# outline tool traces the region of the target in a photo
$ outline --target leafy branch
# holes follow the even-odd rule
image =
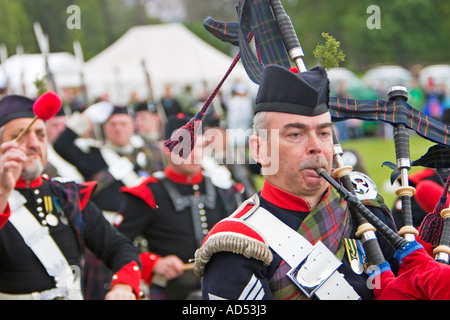
[[[325,44],[318,44],[316,48],[314,49],[313,53],[315,57],[318,61],[321,66],[328,70],[339,66],[339,63],[345,60],[345,56],[343,52],[340,48],[340,42],[338,41],[327,33],[322,33],[322,37],[325,38]]]
[[[43,94],[48,91],[47,87],[46,78],[48,76],[44,75],[42,78],[38,78],[38,76],[33,83],[37,89],[37,97],[41,96]]]

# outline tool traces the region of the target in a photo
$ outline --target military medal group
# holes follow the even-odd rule
[[[54,213],[54,199],[50,196],[44,196],[36,199],[38,206],[37,208],[38,212],[38,216],[42,219],[40,223],[44,226],[49,225],[47,226],[55,227],[59,224],[59,219]],[[39,188],[34,190],[35,195],[39,195]],[[61,219],[65,215],[60,215],[58,211],[58,215]],[[67,224],[67,220],[62,220],[63,224]],[[44,209],[42,206],[43,203]]]

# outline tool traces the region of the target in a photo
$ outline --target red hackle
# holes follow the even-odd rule
[[[200,126],[201,121],[204,115],[208,109],[211,103],[221,88],[223,84],[240,59],[241,56],[240,51],[235,57],[232,62],[230,66],[221,80],[217,86],[205,102],[202,108],[189,122],[174,133],[170,138],[170,139],[164,142],[164,146],[168,148],[170,152],[178,154],[181,158],[187,158],[192,150],[194,146],[197,133]],[[186,141],[187,133],[188,131],[190,134],[190,148],[187,148],[188,145]],[[258,46],[255,43],[258,57],[261,63],[262,63]],[[249,33],[247,41],[250,42],[253,37],[253,33]]]
[[[224,76],[218,85],[205,102],[201,110],[185,125],[176,131],[168,140],[164,142],[164,146],[168,148],[170,152],[178,154],[181,158],[187,158],[192,150],[194,146],[196,137],[201,124],[201,120],[208,109],[211,103],[219,91],[225,81],[239,60],[240,58],[240,53],[238,53]],[[189,137],[187,134],[189,132]],[[190,144],[187,142],[190,141]]]

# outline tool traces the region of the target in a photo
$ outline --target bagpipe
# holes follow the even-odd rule
[[[419,165],[444,170],[450,166],[450,157],[447,126],[425,115],[407,103],[408,92],[405,87],[391,87],[388,93],[388,100],[360,100],[330,97],[329,108],[333,121],[343,121],[349,119],[357,119],[390,123],[394,128],[394,139],[397,165],[386,164],[395,170],[390,178],[400,176],[401,185],[396,191],[402,202],[403,225],[398,233],[389,228],[369,210],[365,206],[357,197],[349,176],[352,170],[351,166],[345,166],[341,158],[342,150],[336,135],[333,136],[335,169],[332,177],[319,168],[318,173],[346,200],[353,215],[358,224],[357,236],[361,239],[370,265],[369,274],[374,284],[374,299],[450,299],[450,267],[448,263],[450,255],[450,208],[442,208],[442,204],[447,198],[448,180],[442,196],[434,211],[427,216],[418,231],[412,225],[411,199],[415,193],[414,187],[409,186],[408,176],[411,165]],[[218,22],[209,17],[204,22],[205,28],[220,40],[239,46],[240,50],[226,74],[199,112],[194,116],[188,124],[178,130],[164,145],[170,150],[185,158],[192,148],[195,140],[195,131],[211,101],[238,60],[242,59],[244,67],[250,79],[258,84],[264,67],[270,64],[277,64],[290,69],[292,60],[300,73],[307,71],[303,60],[304,54],[290,19],[284,10],[280,0],[240,0],[237,5],[238,23],[226,23]],[[421,159],[411,163],[409,151],[409,137],[407,129],[416,131],[420,136],[436,143]],[[389,264],[383,256],[376,237],[375,231],[382,235],[395,249],[395,258],[399,261],[400,267],[397,276],[392,272]],[[435,247],[436,260],[428,254],[421,243],[426,243],[430,238],[439,239],[439,244],[428,243]],[[249,44],[252,38],[254,42],[254,48]],[[191,133],[190,138],[185,134],[186,130]]]

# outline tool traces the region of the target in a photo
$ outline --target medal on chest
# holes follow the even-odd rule
[[[363,247],[360,240],[356,239],[351,239],[345,238],[344,241],[346,250],[350,265],[352,269],[356,274],[361,275],[366,269],[368,265],[368,261]]]
[[[53,226],[54,227],[58,225],[59,221],[57,217],[53,214],[54,209],[53,204],[52,197],[50,196],[44,196],[44,206],[47,213],[45,216],[44,221],[46,221],[49,226]]]

